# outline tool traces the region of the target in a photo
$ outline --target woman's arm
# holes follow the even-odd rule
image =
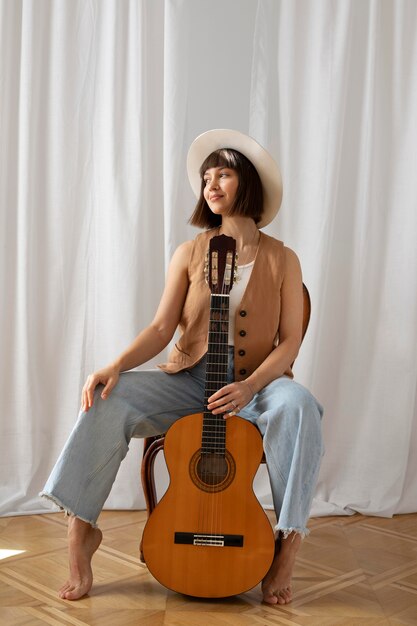
[[[117,383],[120,372],[134,368],[146,362],[161,352],[168,344],[172,338],[180,320],[182,311],[188,288],[188,267],[192,246],[192,241],[188,241],[179,246],[172,257],[167,276],[165,288],[155,316],[149,326],[142,330],[129,347],[108,366],[95,372],[88,377],[82,391],[81,408],[87,412],[92,405],[95,387],[100,383],[105,385],[101,398],[106,399],[111,391]]]
[[[146,362],[158,354],[168,345],[174,334],[180,320],[188,288],[188,267],[192,244],[189,240],[178,247],[173,256],[168,271],[165,288],[155,316],[150,325],[141,332],[127,349],[114,361],[120,372],[134,368]]]
[[[283,283],[281,289],[281,311],[279,327],[279,344],[246,380],[233,383],[224,387],[210,397],[208,407],[214,414],[218,414],[232,411],[231,401],[241,409],[248,404],[254,395],[273,380],[282,376],[294,361],[298,353],[302,337],[303,298],[301,267],[297,256],[290,248],[284,248],[285,267]]]

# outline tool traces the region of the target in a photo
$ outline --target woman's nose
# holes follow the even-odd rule
[[[218,181],[214,179],[212,179],[209,184],[209,189],[214,189],[218,188]]]

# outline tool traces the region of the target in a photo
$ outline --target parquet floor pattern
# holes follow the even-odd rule
[[[270,607],[261,603],[259,586],[247,594],[223,600],[203,601],[182,596],[167,590],[154,580],[138,557],[138,546],[145,519],[145,512],[106,511],[101,514],[100,525],[104,533],[104,541],[94,558],[95,583],[90,595],[75,603],[58,599],[56,591],[67,575],[66,521],[62,513],[0,518],[0,624],[18,626],[50,625],[55,626],[137,626],[232,626],[237,625],[294,626],[417,625],[417,514],[396,516],[392,519],[359,516],[318,518],[310,520],[311,535],[303,542],[296,567],[294,583],[295,593],[293,603],[284,607]]]

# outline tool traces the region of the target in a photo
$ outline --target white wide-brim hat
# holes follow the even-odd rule
[[[281,173],[276,162],[267,150],[251,137],[235,130],[225,129],[213,129],[200,134],[191,145],[187,157],[187,170],[190,183],[196,197],[200,198],[201,184],[200,168],[205,159],[213,152],[219,149],[231,148],[240,152],[250,160],[255,167],[261,179],[263,190],[263,211],[261,219],[257,226],[262,228],[271,222],[280,208],[282,200],[282,180]]]

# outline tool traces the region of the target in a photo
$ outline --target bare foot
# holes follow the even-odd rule
[[[69,521],[68,534],[69,562],[70,574],[68,579],[59,591],[59,597],[68,600],[76,600],[87,594],[91,588],[93,580],[93,575],[91,565],[92,556],[98,548],[102,540],[102,532],[98,529],[93,527],[89,524],[72,516]]]
[[[269,604],[288,604],[292,599],[292,575],[295,562],[295,558],[301,543],[301,535],[293,532],[285,539],[281,538],[276,550],[276,553],[272,564],[262,583],[263,601]]]

